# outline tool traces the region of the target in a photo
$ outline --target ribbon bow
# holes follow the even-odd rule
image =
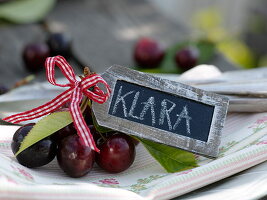
[[[52,84],[56,86],[63,87],[71,87],[65,91],[52,100],[45,104],[31,110],[10,116],[3,119],[5,121],[13,123],[17,123],[34,119],[46,115],[55,111],[65,104],[66,102],[70,102],[69,109],[76,129],[82,143],[84,145],[91,147],[94,151],[100,152],[96,145],[88,127],[83,117],[82,113],[80,109],[80,104],[84,95],[93,101],[101,104],[107,101],[110,95],[110,87],[100,75],[94,74],[89,75],[85,77],[80,81],[76,80],[75,74],[72,68],[65,59],[64,57],[60,56],[56,56],[54,57],[48,57],[45,63],[47,80]],[[69,83],[67,84],[60,84],[56,83],[55,74],[55,66],[58,66],[63,74],[68,79]],[[101,83],[106,87],[106,94],[96,84]],[[87,90],[93,86],[93,91]]]

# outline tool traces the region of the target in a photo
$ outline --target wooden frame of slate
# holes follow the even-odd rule
[[[128,134],[151,140],[157,142],[176,147],[205,156],[214,158],[218,156],[218,150],[221,138],[221,134],[224,124],[227,112],[228,102],[228,98],[209,92],[176,82],[167,80],[120,66],[111,66],[102,76],[110,86],[112,91],[111,96],[105,104],[93,103],[93,111],[99,125]]]

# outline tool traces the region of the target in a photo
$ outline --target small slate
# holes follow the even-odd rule
[[[229,100],[225,97],[176,82],[164,79],[140,72],[121,66],[111,66],[102,76],[110,86],[112,91],[111,96],[107,102],[103,104],[93,103],[93,111],[99,125],[128,134],[144,138],[209,157],[217,157],[221,136],[222,129],[225,121]]]

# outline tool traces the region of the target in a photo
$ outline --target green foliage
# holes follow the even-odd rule
[[[198,64],[205,64],[209,62],[210,62],[213,57],[215,53],[216,48],[215,44],[207,40],[201,40],[196,43],[197,48],[199,49],[200,55],[198,62]]]
[[[242,41],[237,39],[230,39],[217,43],[217,49],[228,59],[235,64],[244,68],[252,68],[256,67],[257,64],[256,63],[255,57],[253,53],[249,47]]]
[[[161,144],[157,143],[144,139],[138,138],[142,143],[148,151],[162,166],[166,171],[171,173],[185,170],[193,168],[198,166],[194,154],[180,149]]]
[[[113,130],[110,129],[105,127],[101,126],[98,124],[94,114],[92,110],[92,103],[90,100],[88,103],[89,108],[90,107],[92,119],[93,120],[93,124],[96,130],[101,133],[105,133],[113,131]]]
[[[0,19],[15,23],[30,23],[40,21],[53,7],[56,1],[54,0],[14,0],[0,5]]]
[[[97,121],[92,111],[92,114],[93,124],[96,130],[101,133],[105,133],[113,131],[113,130],[110,129],[99,125],[97,122]]]

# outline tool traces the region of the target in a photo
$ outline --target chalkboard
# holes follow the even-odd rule
[[[142,86],[124,81],[118,79],[113,92],[113,97],[111,101],[111,105],[109,110],[109,114],[118,117],[167,131],[199,140],[207,142],[210,130],[210,126],[212,119],[214,110],[214,106],[201,103],[181,97],[165,93]]]
[[[166,80],[119,66],[113,66],[106,71],[102,76],[108,83],[111,86],[112,94],[109,100],[103,105],[93,103],[93,110],[97,120],[100,125],[119,131],[165,144],[183,149],[209,157],[216,157],[218,154],[218,149],[220,142],[222,130],[227,112],[228,102],[227,98],[216,94],[207,92],[187,85],[172,81]]]

